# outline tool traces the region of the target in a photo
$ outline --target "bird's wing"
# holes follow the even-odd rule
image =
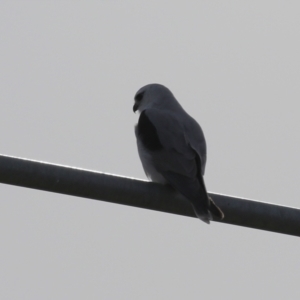
[[[145,111],[147,116],[155,128],[162,147],[159,151],[154,151],[151,153],[152,157],[152,161],[155,167],[166,179],[172,186],[189,199],[192,203],[194,205],[200,206],[198,210],[202,211],[206,215],[209,201],[202,175],[202,166],[201,157],[194,148],[199,147],[200,143],[195,143],[193,148],[188,134],[197,134],[197,132],[188,133],[187,130],[189,120],[184,120],[184,117],[189,118],[188,114],[181,116],[172,112],[167,112],[154,109],[149,109]]]
[[[156,130],[157,136],[162,146],[162,151],[157,152],[153,152],[154,156],[161,157],[158,162],[163,170],[176,172],[190,178],[196,178],[199,172],[203,175],[206,158],[206,146],[203,133],[199,125],[189,115],[163,111],[155,109],[148,109],[144,112]]]
[[[204,176],[207,156],[206,153],[206,142],[203,131],[202,130],[200,126],[193,118],[188,115],[187,121],[185,124],[185,132],[188,140],[191,147],[198,155],[200,160],[201,166],[201,172],[202,176]]]

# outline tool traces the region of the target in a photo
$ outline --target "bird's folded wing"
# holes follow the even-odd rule
[[[195,178],[197,175],[197,168],[199,167],[196,163],[196,154],[192,147],[190,146],[188,138],[185,132],[184,123],[180,121],[174,113],[168,113],[153,109],[148,109],[146,112],[147,116],[156,129],[158,137],[162,145],[162,150],[152,153],[153,162],[158,170],[162,172],[165,171],[171,171],[190,178]]]
[[[168,112],[156,109],[147,109],[146,113],[149,119],[156,129],[160,141],[164,149],[167,153],[165,154],[172,154],[174,157],[169,160],[175,159],[182,163],[189,165],[190,160],[194,165],[195,156],[198,155],[199,159],[201,174],[204,175],[206,160],[206,145],[204,136],[201,128],[195,120],[185,113]]]
[[[186,127],[190,124],[185,124],[185,120],[181,120],[178,116],[172,113],[161,112],[157,110],[152,109],[146,111],[147,115],[149,119],[156,129],[158,137],[163,147],[161,150],[151,153],[152,157],[152,161],[156,168],[166,179],[173,187],[194,203],[198,203],[200,198],[205,201],[202,203],[203,207],[207,207],[208,203],[208,198],[201,170],[202,170],[202,166],[201,157],[191,145]],[[196,131],[194,134],[198,134]]]

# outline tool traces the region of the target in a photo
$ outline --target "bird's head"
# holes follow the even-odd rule
[[[174,106],[174,100],[176,104],[177,102],[170,90],[164,86],[159,84],[149,84],[139,89],[135,95],[134,99],[134,103],[133,110],[135,113],[138,109],[139,113],[148,108],[161,108],[166,107],[170,104]]]

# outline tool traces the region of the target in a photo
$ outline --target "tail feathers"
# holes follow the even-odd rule
[[[210,222],[212,219],[212,215],[208,209],[207,210],[207,206],[205,207],[202,206],[200,202],[197,201],[196,203],[191,202],[192,205],[195,213],[198,218],[204,222],[208,224],[210,224]]]
[[[220,221],[224,218],[224,214],[222,211],[214,202],[209,196],[208,198],[206,198],[210,201],[204,205],[200,201],[194,202],[191,203],[194,209],[194,211],[197,217],[201,220],[208,224],[210,224],[211,219],[212,220],[216,220]]]
[[[222,211],[214,202],[210,197],[208,197],[210,201],[209,210],[213,218],[214,219],[218,220],[222,220],[224,217],[224,213]]]
[[[210,222],[211,218],[209,214],[203,215],[205,214],[198,215],[200,214],[197,214],[196,210],[195,212],[196,214],[199,219],[208,224],[210,224]]]

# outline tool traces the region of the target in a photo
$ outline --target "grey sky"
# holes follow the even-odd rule
[[[145,179],[137,152],[133,127],[139,117],[132,112],[134,94],[142,85],[157,82],[169,87],[182,105],[202,126],[208,143],[208,158],[205,179],[209,191],[228,194],[285,205],[299,207],[300,138],[299,134],[300,58],[299,14],[300,4],[295,1],[175,1],[7,1],[0,2],[0,120],[1,153]],[[297,299],[300,259],[299,238],[234,226],[212,223],[209,227],[199,220],[101,202],[15,187],[0,185],[0,299],[218,299]]]

